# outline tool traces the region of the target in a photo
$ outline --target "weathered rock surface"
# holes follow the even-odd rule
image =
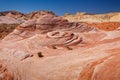
[[[87,26],[97,27],[97,28],[107,31],[111,31],[116,30],[120,28],[120,22],[104,22],[100,23],[86,23]]]
[[[3,80],[120,80],[120,32],[119,30],[109,31],[104,31],[94,27],[87,26],[86,24],[78,22],[70,22],[60,17],[57,17],[52,15],[50,16],[45,15],[37,19],[30,20],[20,25],[11,33],[3,39],[0,43],[0,79]],[[42,57],[37,57],[40,52],[44,56]]]
[[[26,15],[20,12],[16,11],[3,11],[5,12],[0,12],[0,24],[4,23],[5,24],[18,24],[23,23],[26,19]]]
[[[34,12],[27,14],[26,15],[28,19],[36,19],[41,17],[45,15],[56,15],[51,11],[34,11]]]
[[[0,24],[20,24],[20,22],[13,18],[12,17],[0,16]]]
[[[32,12],[27,14],[16,11],[2,11],[4,12],[0,12],[0,24],[19,24],[24,22],[30,19],[35,19],[39,18],[44,15],[56,15],[51,11],[38,11]]]
[[[64,15],[63,18],[68,20],[72,22],[120,22],[120,13],[118,12],[111,13],[101,14],[91,14],[83,12],[77,12],[75,15],[67,14]]]

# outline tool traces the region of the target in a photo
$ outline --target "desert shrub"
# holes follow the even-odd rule
[[[73,49],[69,47],[69,46],[65,47],[69,50],[71,50]]]
[[[41,54],[43,53],[41,52],[36,53],[38,54],[38,57],[45,57]]]

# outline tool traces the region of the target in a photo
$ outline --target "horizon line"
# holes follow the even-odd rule
[[[74,15],[78,13],[82,13],[95,14],[101,14],[114,13],[119,13],[120,11],[113,11],[101,12],[92,13],[94,12],[89,12],[85,11],[87,12],[83,11],[77,11],[73,13],[67,12],[62,15],[69,14]],[[33,13],[34,12],[44,11],[48,12],[46,11],[54,13],[56,15],[60,15],[58,14],[54,11],[50,10],[36,10],[25,12],[26,11],[14,10],[0,10],[0,12],[5,12],[14,11],[19,12],[25,14]]]

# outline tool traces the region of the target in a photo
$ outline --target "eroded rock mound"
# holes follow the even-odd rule
[[[19,37],[22,36],[20,37],[26,38],[30,37],[36,34],[42,33],[43,34],[48,32],[60,30],[61,31],[67,31],[76,32],[74,31],[79,32],[84,32],[95,31],[99,30],[96,28],[87,26],[81,23],[72,22],[68,22],[67,20],[60,18],[62,17],[58,17],[51,15],[45,15],[43,16],[38,19],[29,20],[24,23],[23,23],[16,28],[10,35],[13,34],[11,35],[15,34],[13,35],[19,35]],[[5,40],[7,38],[6,36]]]
[[[4,12],[0,12],[0,24],[19,24],[23,23],[28,20],[33,19],[37,19],[45,15],[50,15],[57,16],[51,11],[38,11],[32,12],[27,14],[16,11],[2,11]]]
[[[3,69],[5,68],[0,66],[0,79],[3,80],[120,80],[119,73],[120,75],[120,47],[120,36],[120,32],[119,30],[109,31],[104,31],[99,29],[95,27],[91,27],[90,25],[86,25],[85,23],[75,22],[69,22],[68,20],[52,15],[45,15],[37,19],[29,20],[24,23],[20,25],[11,33],[2,40],[0,44],[0,60],[2,65],[5,65],[6,70]]]
[[[44,15],[54,15],[55,17],[55,14],[51,11],[37,11],[27,14],[27,18],[30,19],[37,19]]]
[[[0,12],[0,16],[6,16],[10,17],[15,18],[15,19],[20,18],[26,15],[22,13],[17,11],[3,11],[5,12]]]

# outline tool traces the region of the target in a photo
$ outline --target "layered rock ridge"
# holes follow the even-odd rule
[[[112,31],[106,31],[97,27],[93,27],[93,25],[88,24],[80,22],[72,22],[61,17],[58,17],[54,15],[44,15],[36,19],[34,18],[23,23],[18,26],[17,27],[14,31],[1,40],[0,45],[0,79],[3,80],[119,80],[120,78],[120,46],[120,32],[117,28]]]

